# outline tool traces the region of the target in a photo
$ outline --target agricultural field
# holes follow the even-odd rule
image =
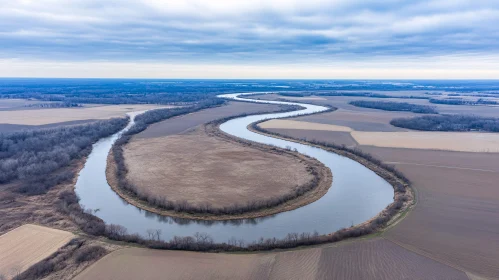
[[[470,272],[477,275],[481,275],[492,278],[499,275],[499,248],[497,228],[499,228],[499,191],[497,184],[499,177],[499,157],[491,153],[473,153],[400,149],[394,149],[371,147],[360,147],[364,150],[394,165],[400,170],[412,181],[417,193],[418,204],[411,214],[386,234],[386,238],[422,254]]]
[[[252,254],[219,254],[148,250],[135,248],[118,250],[108,255],[77,276],[74,280],[146,279],[155,279],[168,275],[169,279],[267,279],[271,280],[286,279],[391,279],[431,279],[438,280],[445,279],[464,280],[468,279],[465,273],[456,269],[405,249],[383,238],[375,238],[368,240],[359,240],[355,242],[293,251]]]
[[[34,100],[20,99],[8,99],[0,98],[0,111],[21,110],[27,110],[29,105],[30,106],[43,103],[47,103],[48,102]]]
[[[67,243],[75,237],[72,233],[60,230],[29,224],[27,224],[14,229],[0,236],[0,274],[8,278],[18,275],[34,264],[49,256]]]
[[[418,91],[397,91],[393,92],[373,91],[368,91],[373,93],[387,95],[395,97],[395,98],[358,97],[352,96],[318,96],[296,97],[283,96],[275,94],[261,95],[252,96],[251,98],[267,100],[287,100],[307,103],[319,105],[329,105],[344,110],[356,112],[374,112],[373,117],[377,118],[378,116],[388,115],[392,114],[393,118],[400,117],[407,117],[421,115],[407,112],[388,112],[380,110],[357,107],[348,103],[355,100],[370,101],[395,102],[405,102],[418,105],[426,105],[434,107],[441,114],[472,114],[485,117],[497,117],[497,112],[499,106],[495,105],[485,105],[481,106],[463,105],[458,106],[454,105],[438,104],[430,103],[428,99],[418,99],[396,98],[403,96],[411,96],[430,97]],[[496,101],[497,97],[493,98],[486,98],[487,100]],[[372,122],[372,120],[363,119],[364,122]]]
[[[148,138],[159,137],[177,134],[205,123],[219,119],[244,114],[255,114],[260,112],[275,111],[280,110],[278,105],[261,104],[237,102],[227,102],[227,105],[200,111],[190,114],[180,116],[150,125],[147,129],[135,136],[135,138]]]
[[[70,122],[86,120],[107,119],[115,117],[123,117],[126,113],[134,111],[139,111],[157,108],[161,106],[153,105],[105,105],[101,106],[92,106],[80,108],[66,108],[26,110],[4,111],[0,111],[0,120],[1,124],[38,126],[64,122]]]
[[[472,132],[433,132],[412,130],[391,125],[391,119],[419,117],[423,114],[403,111],[390,111],[352,106],[349,102],[357,100],[407,103],[434,106],[440,114],[474,114],[479,116],[498,117],[499,107],[491,105],[450,105],[429,103],[429,98],[448,98],[458,94],[443,91],[430,95],[420,91],[372,91],[372,96],[287,96],[271,94],[252,97],[270,100],[287,100],[335,107],[331,112],[262,122],[259,127],[284,136],[333,143],[359,149],[394,167],[410,180],[414,193],[405,191],[406,181],[392,181],[396,198],[404,198],[406,208],[394,212],[396,219],[382,221],[383,213],[363,223],[380,226],[361,232],[354,222],[334,234],[321,235],[311,227],[303,227],[303,218],[319,225],[319,219],[311,214],[291,219],[274,214],[304,206],[315,210],[313,203],[327,193],[336,173],[315,160],[299,154],[290,147],[277,148],[247,141],[221,132],[211,121],[239,115],[278,112],[283,106],[230,101],[213,103],[219,85],[197,80],[198,90],[190,96],[179,91],[171,95],[164,88],[178,87],[175,83],[160,84],[154,94],[142,94],[144,85],[117,94],[93,92],[89,95],[58,94],[64,100],[89,102],[78,108],[39,108],[31,105],[52,100],[55,88],[40,95],[43,100],[0,99],[0,133],[29,129],[84,124],[98,120],[120,117],[129,112],[170,106],[168,102],[194,109],[175,114],[163,109],[137,120],[136,124],[115,146],[123,149],[122,155],[112,148],[111,135],[119,130],[106,129],[98,137],[83,141],[76,135],[66,135],[63,147],[42,153],[39,147],[54,147],[62,142],[60,137],[41,143],[37,137],[4,139],[0,157],[0,171],[16,170],[16,176],[0,186],[0,275],[9,278],[24,271],[26,279],[240,279],[460,279],[467,280],[498,279],[499,271],[499,134],[478,132],[484,130],[473,127]],[[230,231],[232,226],[272,228],[280,217],[297,222],[296,233],[290,232],[281,242],[276,238],[247,241],[238,236],[218,236],[216,231],[202,232],[205,227]],[[224,209],[284,197],[319,178],[313,169],[329,175],[316,193],[315,188],[276,206],[265,205],[256,216],[250,211],[234,214],[205,210],[209,208]],[[15,164],[28,155],[39,157],[38,165]],[[48,186],[40,192],[30,192],[41,178],[55,178],[42,182]],[[168,208],[140,194],[174,202],[175,206]],[[379,163],[360,160],[360,167],[384,166]],[[26,179],[36,167],[41,175],[31,182]],[[64,156],[62,151],[80,149],[78,156]],[[154,105],[123,104],[136,101],[158,103]],[[119,187],[122,182],[129,183],[138,191]],[[116,154],[120,154],[124,168],[117,164]],[[231,86],[226,92],[238,91],[240,86]],[[392,187],[388,186],[388,199],[393,199]],[[343,174],[358,175],[353,168]],[[96,196],[110,198],[117,198],[92,201]],[[331,238],[344,231],[346,237]],[[322,211],[333,218],[335,211]],[[377,193],[367,190],[362,194],[373,195]],[[108,90],[113,92],[115,80]],[[268,84],[262,91],[276,85]],[[53,163],[67,162],[59,167]],[[42,267],[52,264],[45,272]],[[417,204],[412,204],[413,193]],[[232,221],[237,218],[253,219]]]
[[[499,195],[497,184],[499,177],[499,156],[491,151],[497,151],[497,133],[439,132],[387,132],[383,127],[377,131],[357,131],[349,132],[314,130],[314,121],[321,126],[325,124],[339,125],[335,117],[336,112],[340,118],[346,115],[340,109],[334,112],[301,117],[290,119],[294,122],[304,121],[308,123],[300,123],[294,128],[284,125],[279,128],[278,123],[270,124],[268,130],[293,137],[312,139],[328,142],[349,144],[373,155],[403,172],[413,184],[417,194],[417,206],[406,218],[382,235],[385,239],[409,250],[465,272],[472,279],[496,279],[499,274],[499,249],[498,245],[499,211],[498,205]],[[364,121],[366,125],[370,122],[379,120],[374,112],[357,113],[355,121]],[[345,134],[350,134],[353,140],[345,140]],[[359,251],[367,250],[359,244]],[[452,149],[458,151],[442,151]]]
[[[491,152],[495,153],[499,152],[499,134],[494,133],[450,132],[430,132],[412,131],[390,132],[354,131],[351,127],[310,122],[312,121],[280,120],[270,120],[259,124],[259,126],[270,131],[280,133],[291,133],[290,136],[312,140],[327,141],[335,138],[334,142],[338,144],[344,144],[351,147],[355,142],[357,145],[368,146],[398,148],[419,149],[442,150],[469,152]],[[330,131],[331,133],[324,135],[323,131]],[[347,133],[349,133],[354,142],[349,139]],[[329,113],[331,117],[335,117],[334,113]],[[301,130],[301,132],[295,132],[290,130]]]

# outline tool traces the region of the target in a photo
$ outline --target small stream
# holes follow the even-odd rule
[[[248,242],[257,241],[260,237],[269,238],[283,238],[289,233],[311,232],[316,231],[320,234],[325,234],[369,220],[393,202],[394,191],[391,185],[372,171],[360,164],[348,158],[315,147],[270,137],[251,132],[246,128],[249,124],[263,119],[280,118],[325,111],[327,107],[291,102],[255,100],[260,103],[298,105],[306,108],[292,112],[256,115],[233,119],[221,124],[220,128],[226,133],[252,141],[283,147],[289,147],[319,160],[332,170],[333,180],[331,188],[322,198],[306,206],[290,211],[262,218],[225,221],[207,221],[176,218],[158,215],[138,208],[126,202],[111,189],[107,182],[105,173],[107,156],[114,142],[128,129],[133,125],[133,121],[124,129],[112,136],[102,139],[93,145],[93,149],[79,175],[75,189],[83,207],[94,210],[95,214],[107,224],[116,224],[126,227],[129,233],[137,233],[145,237],[147,229],[161,229],[162,240],[169,240],[174,236],[191,236],[198,232],[208,233],[217,242],[227,242],[231,237]],[[226,94],[218,97],[236,100],[246,100],[243,94]],[[141,112],[129,113],[132,119]]]

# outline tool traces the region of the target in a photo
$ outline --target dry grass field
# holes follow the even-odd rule
[[[345,138],[345,132],[349,132],[355,143],[359,145],[370,146],[398,148],[420,149],[443,150],[470,152],[491,152],[495,153],[499,152],[499,134],[495,133],[447,132],[424,132],[418,131],[386,132],[354,131],[349,127],[311,122],[291,120],[269,120],[258,125],[267,130],[279,133],[281,129],[287,130],[287,133],[291,130],[306,130],[306,132],[286,134],[291,136],[310,139],[335,142],[337,144],[345,144],[350,147],[353,144]],[[324,139],[323,133],[318,133],[315,131],[326,131],[343,132],[343,134],[330,134],[331,139]],[[336,112],[324,114],[329,117],[334,118]]]
[[[360,145],[359,148],[374,155],[388,163],[393,164],[411,180],[417,191],[418,204],[408,216],[384,235],[388,239],[415,252],[469,273],[490,279],[499,279],[499,189],[497,183],[499,179],[499,157],[494,153],[463,152],[414,149],[386,148]],[[302,131],[312,138],[315,133],[325,131],[301,130],[288,130],[280,130],[280,133]],[[330,142],[336,142],[338,136],[331,135]],[[358,251],[365,251],[362,246]],[[453,138],[449,143],[457,141]]]
[[[28,110],[0,111],[0,122],[4,124],[31,125],[44,125],[56,123],[94,119],[106,119],[116,117],[123,117],[128,112],[159,108],[166,106],[148,105],[107,105],[103,106],[98,106],[78,108],[62,108],[50,109]]]
[[[72,233],[55,229],[35,225],[27,224],[10,231],[0,236],[0,274],[9,277],[15,276],[28,268],[34,264],[49,256],[70,241],[74,236]]]
[[[137,138],[146,138],[167,136],[180,133],[197,126],[211,121],[227,117],[234,116],[246,113],[248,114],[252,114],[264,111],[279,111],[279,106],[275,105],[261,104],[238,102],[228,102],[227,105],[208,109],[159,122],[151,125],[144,131],[135,136]]]
[[[350,133],[359,145],[398,148],[421,149],[447,150],[451,151],[474,152],[490,152],[495,153],[499,152],[499,133],[493,133],[447,132],[363,132],[355,131]]]
[[[388,99],[384,98],[356,97],[346,96],[296,97],[281,96],[274,94],[270,94],[266,95],[259,95],[253,97],[268,100],[285,99],[291,101],[295,101],[319,105],[330,105],[342,110],[362,112],[372,112],[376,115],[385,115],[394,114],[395,117],[400,117],[397,115],[402,114],[402,117],[406,117],[417,114],[406,112],[388,112],[380,110],[356,107],[347,103],[351,101],[356,100],[381,101],[404,102],[421,105],[427,105],[436,107],[441,114],[472,114],[485,117],[497,117],[499,108],[497,105],[487,106],[455,105],[435,104],[426,99],[415,99],[393,98]],[[401,91],[395,92],[369,91],[371,92],[394,96],[425,96],[421,91]],[[372,122],[372,119],[363,119],[362,122]],[[496,102],[497,98],[487,98]],[[344,125],[340,123],[333,123],[335,124]]]
[[[81,120],[64,122],[53,123],[44,125],[28,125],[6,124],[0,124],[0,133],[8,133],[21,131],[26,130],[40,129],[53,128],[59,126],[76,125],[88,123],[95,121],[97,121],[93,119],[89,119],[85,120]]]
[[[219,254],[148,250],[135,248],[125,249],[113,252],[78,275],[74,280],[143,279],[158,279],[166,276],[170,279],[270,279],[274,280],[287,279],[291,280],[314,279],[380,279],[397,280],[401,279],[468,280],[466,274],[460,271],[420,255],[416,254],[382,238],[341,244],[333,247],[322,247],[275,253],[247,254]]]
[[[390,121],[395,118],[416,116],[417,115],[412,113],[392,112],[362,108],[363,110],[355,110],[339,109],[335,111],[327,113],[299,117],[292,119],[298,121],[302,121],[314,123],[328,124],[349,127],[356,131],[390,132],[407,131],[406,129],[395,127],[390,124]]]
[[[126,163],[129,170],[128,179],[140,189],[154,196],[164,196],[174,201],[186,201],[190,204],[198,206],[208,203],[214,207],[220,207],[232,205],[236,202],[244,205],[246,202],[280,196],[289,192],[296,186],[309,182],[314,177],[306,171],[307,165],[293,156],[270,153],[231,142],[206,134],[203,128],[199,128],[183,134],[164,137],[134,139],[125,148]]]
[[[326,131],[311,130],[299,129],[268,129],[269,131],[293,137],[293,138],[311,140],[326,142],[332,142],[339,145],[344,145],[350,147],[354,147],[358,145],[354,138],[351,136],[350,132]]]
[[[410,215],[387,233],[386,237],[421,254],[425,254],[442,262],[456,266],[477,275],[481,275],[498,280],[499,272],[499,191],[497,183],[499,179],[499,156],[488,153],[472,153],[381,148],[371,147],[362,147],[362,149],[375,155],[387,162],[393,163],[412,181],[418,193],[418,205]]]
[[[411,180],[417,192],[418,203],[413,211],[402,221],[383,235],[387,239],[418,254],[467,272],[470,277],[474,275],[486,279],[499,279],[499,189],[497,183],[499,179],[499,158],[496,153],[476,152],[488,149],[498,151],[499,142],[488,143],[484,141],[477,143],[474,138],[497,139],[498,134],[486,133],[396,132],[374,132],[356,131],[351,134],[364,134],[365,139],[356,139],[359,148],[376,156],[385,162],[393,164]],[[269,130],[296,137],[303,137],[337,143],[344,141],[344,136],[334,132],[310,130],[282,129]],[[322,123],[337,124],[333,120],[339,111],[313,116],[296,118],[292,120],[312,121],[313,117]],[[418,147],[418,149],[366,146],[374,144],[407,147]],[[470,150],[475,152],[427,150],[423,148]],[[370,121],[377,118],[367,112],[363,119]],[[409,136],[413,134],[420,135],[412,138],[396,138],[404,134]],[[368,250],[362,246],[357,250],[362,251]],[[383,138],[373,138],[381,134]],[[434,145],[440,141],[439,147]],[[429,143],[433,146],[423,146]]]
[[[42,103],[49,103],[51,102],[38,101],[34,100],[20,99],[8,99],[0,98],[0,111],[7,110],[24,110],[28,109],[26,106]]]
[[[343,126],[325,124],[309,122],[283,119],[272,119],[274,120],[269,120],[259,124],[259,126],[265,129],[300,129],[313,130],[334,131],[351,132],[352,130],[351,128]]]

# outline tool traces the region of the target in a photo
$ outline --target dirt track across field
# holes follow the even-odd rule
[[[70,241],[74,236],[72,233],[55,229],[35,225],[27,224],[10,231],[0,236],[0,274],[8,277],[12,277],[27,269],[34,264],[49,256]]]

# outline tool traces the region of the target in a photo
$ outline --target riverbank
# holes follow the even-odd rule
[[[413,209],[416,204],[416,198],[415,191],[411,187],[409,180],[400,172],[368,154],[356,149],[351,149],[344,146],[338,146],[330,144],[294,138],[267,130],[258,125],[267,120],[261,120],[248,125],[247,129],[255,133],[284,140],[312,146],[349,158],[361,164],[372,171],[385,180],[394,188],[394,202],[386,207],[385,209],[372,218],[358,225],[354,226],[346,230],[357,229],[361,230],[365,229],[381,231],[394,225],[404,218],[409,211]]]
[[[252,201],[252,197],[248,197],[234,205],[232,200],[225,208],[238,214],[224,214],[198,213],[191,213],[184,211],[166,210],[160,206],[154,206],[146,200],[120,187],[117,175],[117,166],[112,152],[108,155],[106,173],[109,184],[115,192],[128,202],[142,209],[161,215],[181,218],[209,220],[213,221],[255,218],[263,217],[295,209],[311,203],[323,196],[328,190],[332,182],[332,175],[330,169],[314,159],[293,151],[269,146],[248,141],[228,135],[220,130],[219,126],[225,119],[202,125],[202,133],[196,136],[202,146],[204,136],[215,140],[223,145],[222,153],[231,153],[229,147],[235,147],[235,154],[239,149],[250,153],[238,160],[239,164],[235,163],[227,165],[224,172],[236,175],[241,172],[246,178],[254,182],[241,182],[237,184],[233,182],[222,192],[228,192],[221,199],[226,196],[230,196],[230,192],[236,192],[244,194],[246,188],[255,188],[255,190],[250,189],[248,195],[259,197],[255,192],[268,193],[259,201]],[[259,155],[264,162],[270,160],[279,167],[278,162],[284,160],[290,160],[288,168],[294,169],[291,162],[297,162],[304,166],[311,179],[303,181],[297,178],[295,183],[289,181],[284,185],[278,180],[273,183],[272,178],[259,178],[257,173],[253,174],[251,165],[255,164],[255,158],[251,158],[252,154]],[[279,192],[269,192],[269,189],[276,188],[280,182]],[[211,150],[208,158],[214,159],[216,151]],[[209,182],[211,176],[216,174],[207,173],[208,178],[199,178]],[[201,193],[205,190],[196,190],[194,185],[193,195]],[[209,164],[224,165],[224,162],[212,162]],[[200,150],[197,155],[198,159],[203,157]],[[183,159],[179,159],[175,164],[182,164]],[[271,165],[266,168],[272,170],[272,162],[267,162]],[[220,211],[215,208],[203,211]],[[223,185],[225,181],[221,178],[219,184]],[[275,170],[273,175],[278,175],[279,170]],[[289,177],[295,174],[280,174]],[[249,165],[243,168],[245,160]],[[195,170],[199,170],[203,166],[199,165]],[[246,183],[246,187],[242,187],[241,183]],[[196,178],[189,178],[190,183]],[[299,185],[295,185],[299,182],[303,182]],[[261,182],[264,186],[258,186]],[[143,187],[138,186],[140,191]],[[297,169],[297,173],[302,172]],[[175,184],[176,189],[179,184]],[[239,171],[240,166],[243,170]]]

